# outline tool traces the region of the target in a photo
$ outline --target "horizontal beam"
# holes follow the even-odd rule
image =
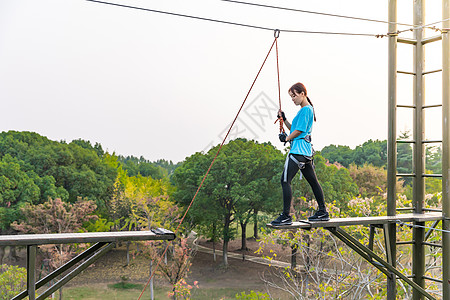
[[[442,36],[441,35],[437,35],[437,36],[430,37],[428,38],[424,38],[422,41],[422,43],[423,45],[437,41],[438,41],[442,40]]]
[[[397,71],[397,73],[402,74],[412,75],[416,75],[417,74],[413,72],[403,71]]]
[[[434,104],[430,105],[426,105],[422,106],[423,109],[427,108],[431,108],[442,107],[442,104]]]
[[[175,239],[174,233],[167,231],[162,234],[157,234],[151,231],[123,231],[119,232],[98,232],[76,233],[41,234],[8,235],[0,235],[0,246],[20,246],[33,245],[56,244],[85,243],[107,242],[107,243],[123,241],[161,240],[171,240]]]
[[[416,106],[414,105],[406,105],[398,104],[397,107],[400,108],[416,108]]]
[[[415,45],[417,44],[417,41],[412,39],[398,37],[397,40],[398,43],[408,44]]]
[[[423,72],[422,74],[424,75],[440,72],[442,72],[442,69],[438,69],[436,70]]]

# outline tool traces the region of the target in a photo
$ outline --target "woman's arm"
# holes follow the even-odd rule
[[[302,132],[298,130],[294,130],[286,139],[286,141],[290,141],[299,136],[300,136]],[[289,123],[289,127],[290,129],[290,125]]]
[[[291,129],[291,124],[288,120],[284,120],[284,123],[289,130]]]

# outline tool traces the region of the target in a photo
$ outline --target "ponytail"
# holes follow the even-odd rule
[[[312,107],[313,107],[314,121],[316,121],[316,119],[315,110],[313,105],[309,97],[307,96],[306,95],[307,100]]]

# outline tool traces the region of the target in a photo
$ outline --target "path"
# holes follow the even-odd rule
[[[290,268],[290,263],[274,260],[270,260],[265,258],[254,256],[249,255],[245,255],[245,261],[248,261],[260,264],[278,267],[283,268]],[[204,253],[213,254],[213,249],[203,246],[199,245],[195,245],[197,246],[197,251],[203,252]],[[242,260],[243,256],[240,254],[232,252],[228,252],[228,257]],[[221,250],[216,250],[216,255],[220,255],[223,256],[223,251]]]

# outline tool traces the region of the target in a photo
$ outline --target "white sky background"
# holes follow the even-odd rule
[[[79,138],[101,143],[105,150],[124,155],[143,156],[151,161],[162,158],[176,162],[221,141],[221,134],[234,118],[273,40],[273,32],[183,18],[77,0],[0,0],[0,130],[34,131],[51,139],[69,141]],[[314,124],[313,143],[317,150],[332,143],[354,147],[370,139],[387,139],[387,38],[361,37],[283,33],[279,37],[282,106],[289,120],[297,111],[286,91],[295,82],[304,82],[315,107],[318,121]],[[116,3],[267,27],[284,29],[384,34],[388,25],[254,7],[213,0],[123,0]],[[254,2],[360,17],[387,20],[388,1],[337,1],[259,0]],[[273,51],[248,100],[249,104],[263,93],[278,105],[275,55]],[[261,127],[255,126],[244,113],[239,119],[252,129],[259,142],[270,141],[282,150],[282,145],[278,140],[278,125],[272,125],[276,115],[271,115]],[[441,109],[429,110],[426,128],[427,139],[441,139]],[[439,74],[427,76],[426,103],[441,103],[441,78]],[[441,69],[441,46],[439,42],[427,45],[426,70]],[[412,78],[399,74],[399,104],[412,103]],[[412,45],[399,45],[398,70],[412,71]],[[398,22],[412,23],[412,0],[399,0]],[[427,1],[427,23],[441,20],[441,1]],[[399,132],[412,128],[412,111],[400,109],[398,124]],[[427,37],[438,34],[427,30]]]

